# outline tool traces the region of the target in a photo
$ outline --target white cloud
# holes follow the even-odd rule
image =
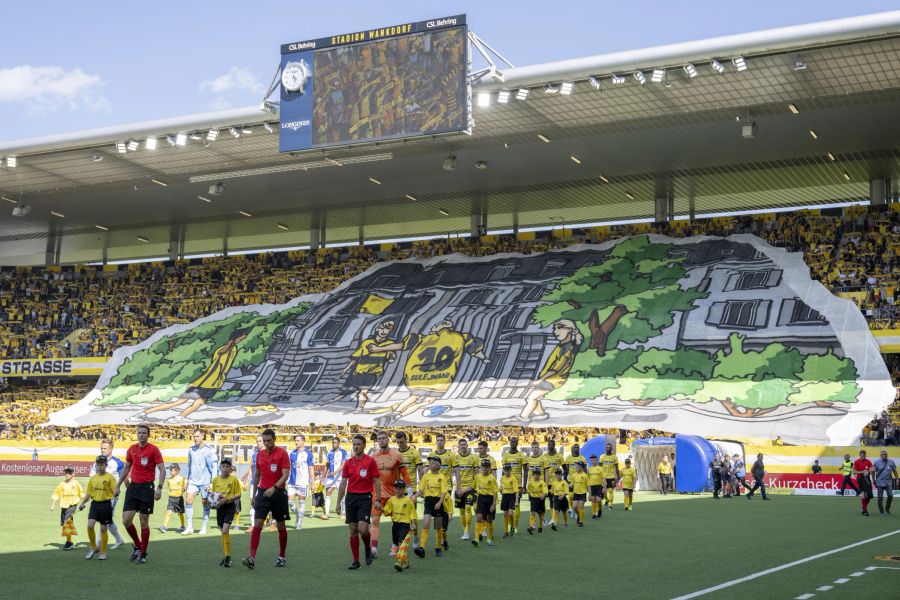
[[[0,70],[0,102],[28,103],[28,114],[46,114],[63,109],[76,110],[80,108],[110,113],[111,107],[109,100],[97,92],[103,83],[99,75],[86,73],[78,68],[67,70],[58,66],[48,66],[38,67],[23,65]]]
[[[216,111],[232,109],[234,106],[232,103],[222,96],[218,96],[211,101],[208,106],[212,110],[218,110]]]
[[[265,87],[256,75],[247,69],[240,67],[232,67],[229,71],[215,78],[205,80],[199,84],[201,91],[207,91],[215,94],[232,93],[239,93],[243,92],[257,94],[265,92]]]

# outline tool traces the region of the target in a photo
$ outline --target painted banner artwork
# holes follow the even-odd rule
[[[801,443],[854,443],[865,423],[892,401],[894,393],[884,362],[861,314],[850,301],[835,297],[811,278],[801,254],[785,252],[751,235],[678,239],[647,235],[529,255],[508,254],[474,258],[456,255],[382,263],[326,294],[303,296],[287,304],[230,308],[190,324],[163,329],[141,344],[116,350],[93,391],[80,402],[52,415],[49,424],[69,426],[127,422],[202,423],[218,425],[296,424],[426,425],[457,424],[585,425],[721,436],[775,438]]]

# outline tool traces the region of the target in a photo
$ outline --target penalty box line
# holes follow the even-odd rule
[[[895,535],[900,533],[900,529],[848,545],[834,549],[771,568],[740,578],[729,581],[691,593],[673,598],[672,600],[687,600],[701,596],[737,585],[741,583],[761,577],[805,563],[876,541]]]

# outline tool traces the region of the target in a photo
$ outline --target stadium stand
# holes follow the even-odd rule
[[[891,329],[900,326],[897,296],[900,273],[900,211],[853,206],[840,210],[757,214],[655,224],[646,223],[513,235],[449,238],[394,244],[323,249],[317,252],[295,251],[122,265],[3,269],[0,273],[0,358],[43,358],[69,356],[108,356],[119,346],[138,343],[157,330],[176,323],[186,323],[230,306],[263,303],[282,303],[302,294],[328,291],[380,261],[461,253],[479,257],[508,252],[533,253],[584,243],[600,243],[628,235],[655,233],[676,237],[749,233],[765,238],[771,245],[803,253],[813,277],[837,294],[850,298],[864,313],[872,329]],[[9,382],[0,395],[0,435],[7,438],[68,439],[132,438],[130,427],[37,428],[49,414],[84,397],[91,385],[82,383]],[[874,445],[900,443],[900,398],[887,411],[874,417],[863,433],[863,442]],[[160,428],[160,439],[182,439],[185,435],[183,428]],[[900,362],[892,355],[885,356],[896,387],[900,378]],[[656,433],[615,430],[625,440]],[[523,440],[555,433],[522,431]],[[511,428],[496,429],[498,437],[513,435]],[[468,430],[453,427],[452,435],[457,438]],[[569,429],[561,435],[580,436]],[[427,433],[409,430],[414,437]]]

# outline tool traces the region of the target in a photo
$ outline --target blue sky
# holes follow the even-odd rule
[[[279,61],[279,43],[467,12],[470,28],[519,66],[897,9],[897,0],[850,0],[722,2],[701,1],[553,2],[418,1],[256,2],[165,0],[141,3],[102,0],[83,2],[49,0],[42,2],[6,2],[2,10],[3,32],[0,41],[0,140],[12,140],[259,103]]]

